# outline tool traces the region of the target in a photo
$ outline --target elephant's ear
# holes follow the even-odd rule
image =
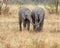
[[[45,20],[44,19],[45,14],[40,14],[40,18],[39,16],[40,20],[38,24],[39,24],[43,21],[41,20]]]

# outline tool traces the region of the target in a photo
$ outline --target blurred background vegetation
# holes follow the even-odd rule
[[[20,5],[21,8],[21,5],[29,4],[34,5],[44,5],[44,7],[48,10],[50,14],[54,13],[58,13],[60,4],[60,0],[2,0],[7,3],[5,3],[6,7],[4,8],[7,8],[8,5],[12,5],[16,4],[17,6],[17,4]],[[6,11],[7,9],[5,9],[5,13]]]

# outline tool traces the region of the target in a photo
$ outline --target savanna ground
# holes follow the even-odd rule
[[[22,33],[21,31],[19,31],[18,16],[18,12],[19,6],[17,5],[10,5],[10,7],[9,5],[10,9],[9,13],[10,11],[9,15],[0,15],[0,48],[60,48],[60,15],[53,14],[49,14],[47,10],[45,10],[45,12],[46,16],[45,14],[44,24],[43,31],[41,32],[35,32],[34,33],[33,28],[31,24],[30,28],[31,26],[30,31],[28,31],[24,29],[23,29]],[[34,5],[23,5],[26,7],[30,9],[31,10],[35,7],[37,6]],[[40,6],[45,9],[44,6],[38,5],[40,8]]]

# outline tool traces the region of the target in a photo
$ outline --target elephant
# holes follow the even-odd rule
[[[33,9],[31,14],[32,20],[32,22],[36,25],[33,25],[33,29],[36,31],[42,31],[43,27],[44,21],[45,12],[43,8],[39,7],[37,7]]]
[[[25,8],[20,8],[18,12],[19,20],[20,31],[22,31],[22,24],[23,22],[23,27],[26,28],[28,29],[26,30],[30,30],[30,22],[32,22],[31,13],[31,11],[27,8],[23,7]]]

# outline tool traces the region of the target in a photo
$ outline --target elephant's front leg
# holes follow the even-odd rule
[[[42,21],[39,25],[38,31],[42,31],[43,29],[43,23]]]
[[[36,31],[37,31],[36,26],[37,25],[33,25],[33,30]],[[33,23],[35,24],[35,19]]]
[[[0,8],[0,16],[1,14],[1,6]]]
[[[33,28],[36,33],[38,30],[38,29],[37,25],[33,25]]]
[[[21,27],[22,22],[19,22],[20,31],[22,31],[22,25]]]
[[[28,32],[30,29],[30,22],[31,21],[27,20],[27,25],[26,23],[27,27]]]
[[[24,19],[23,23],[23,27],[26,28],[26,21]]]
[[[35,32],[35,25],[33,25],[33,29]]]

